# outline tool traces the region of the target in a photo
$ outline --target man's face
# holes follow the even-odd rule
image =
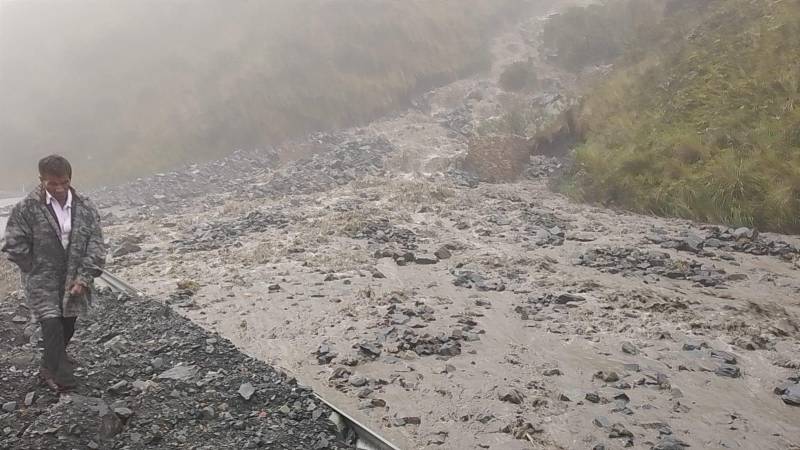
[[[45,175],[40,177],[42,183],[47,192],[48,192],[61,203],[66,202],[68,191],[70,187],[70,178],[66,176]]]

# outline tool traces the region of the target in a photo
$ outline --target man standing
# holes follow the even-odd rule
[[[70,163],[62,156],[52,155],[39,160],[40,185],[13,208],[6,224],[4,253],[21,269],[27,303],[34,319],[40,323],[44,342],[44,352],[39,376],[53,389],[61,391],[75,387],[74,362],[66,355],[66,347],[73,335],[77,316],[85,312],[90,302],[94,276],[99,276],[105,261],[106,251],[97,210],[86,198],[78,194],[71,186],[72,169]]]

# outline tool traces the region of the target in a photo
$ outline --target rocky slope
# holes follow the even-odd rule
[[[746,229],[732,230],[685,221],[630,214],[574,203],[548,189],[546,176],[559,169],[553,158],[533,157],[518,181],[488,184],[462,169],[474,134],[486,121],[503,115],[510,96],[495,85],[504,65],[517,60],[535,60],[543,88],[517,97],[553,117],[567,106],[559,92],[571,81],[540,61],[534,46],[539,20],[533,20],[495,43],[496,66],[487,78],[465,80],[425,95],[411,111],[364,127],[311,138],[312,157],[283,165],[267,154],[189,168],[98,194],[114,252],[111,270],[209,331],[217,332],[249,354],[286,370],[385,435],[402,448],[450,449],[579,448],[800,448],[800,410],[797,406],[800,362],[799,241],[795,236],[762,235]]]
[[[82,448],[97,449],[162,448],[166,449],[273,448],[344,449],[353,447],[338,437],[328,417],[331,412],[306,388],[299,386],[296,380],[237,350],[230,341],[202,329],[163,305],[146,299],[134,299],[103,293],[89,317],[82,318],[70,351],[81,364],[76,373],[81,381],[77,390],[59,398],[38,382],[39,331],[27,323],[27,311],[14,295],[0,303],[0,342],[2,383],[0,387],[0,449]]]
[[[265,162],[236,173],[237,183],[196,196],[174,195],[191,172],[165,176],[177,180],[131,187],[147,206],[106,209],[116,254],[112,268],[147,292],[170,298],[168,303],[203,327],[221,333],[247,352],[284,368],[406,448],[676,448],[691,447],[800,449],[800,408],[796,408],[800,359],[798,344],[798,240],[792,236],[777,236],[618,212],[570,202],[548,190],[545,176],[558,168],[551,159],[533,158],[526,176],[517,182],[486,184],[461,169],[474,128],[501,113],[507,94],[495,86],[498,72],[510,61],[538,57],[530,45],[537,21],[496,42],[497,67],[487,79],[463,81],[426,95],[412,111],[361,128],[315,138],[320,150],[310,158],[281,166]],[[550,90],[530,93],[528,99],[558,114],[558,90],[565,80],[553,77]]]

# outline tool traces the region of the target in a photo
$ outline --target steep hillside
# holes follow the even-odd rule
[[[800,232],[800,86],[800,3],[768,0],[733,0],[696,2],[669,1],[663,14],[637,46],[628,44],[618,57],[603,60],[617,64],[611,75],[588,90],[579,118],[586,142],[577,150],[575,168],[567,189],[578,198],[626,207],[636,211],[786,232]]]
[[[501,23],[531,4],[547,3],[524,0],[416,1],[399,2],[356,0],[283,0],[268,2],[173,1],[166,4],[125,0],[116,2],[5,2],[0,13],[0,144],[0,188],[14,188],[30,179],[32,164],[41,154],[56,151],[81,161],[80,178],[84,185],[113,181],[186,162],[218,157],[237,148],[263,147],[310,132],[364,122],[405,103],[412,94],[446,82],[487,65],[487,34],[496,32]]]

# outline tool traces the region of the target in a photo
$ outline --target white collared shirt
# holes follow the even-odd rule
[[[72,224],[72,197],[71,190],[68,190],[67,198],[65,204],[62,206],[50,193],[46,191],[46,203],[51,206],[54,211],[60,227],[60,235],[62,246],[66,249],[69,244],[69,240]]]

